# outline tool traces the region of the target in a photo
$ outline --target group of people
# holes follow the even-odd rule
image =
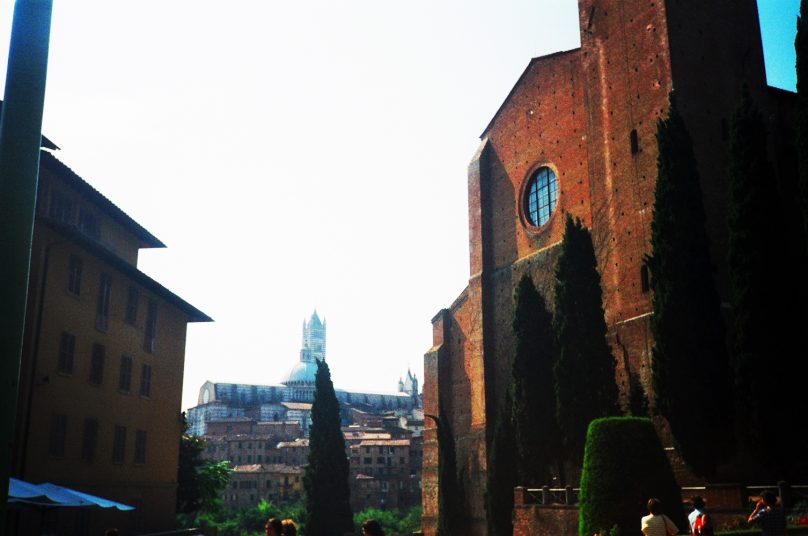
[[[297,536],[297,528],[295,522],[291,519],[280,519],[272,517],[268,520],[265,525],[266,536]],[[380,524],[376,519],[368,519],[363,522],[362,527],[362,536],[385,536]]]
[[[297,528],[295,522],[291,519],[283,519],[273,518],[268,519],[265,525],[266,536],[297,536]]]
[[[777,506],[777,496],[772,492],[767,490],[762,493],[754,509],[747,519],[748,524],[757,524],[761,529],[762,536],[784,536],[786,532],[786,519],[782,509]],[[679,529],[670,518],[662,512],[662,502],[656,498],[650,498],[647,504],[649,515],[643,517],[641,521],[641,530],[645,536],[674,536],[679,533]],[[714,536],[713,525],[705,507],[705,500],[700,496],[696,496],[691,499],[693,510],[688,517],[690,532],[691,536]]]

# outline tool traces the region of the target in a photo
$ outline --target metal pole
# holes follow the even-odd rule
[[[2,258],[0,265],[0,534],[5,534],[7,497],[13,446],[19,375],[21,361],[39,164],[39,157],[52,6],[52,0],[17,0],[14,9],[4,101],[0,123],[0,250]]]

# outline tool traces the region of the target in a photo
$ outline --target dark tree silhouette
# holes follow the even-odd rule
[[[602,302],[602,291],[591,236],[580,220],[567,215],[563,240],[555,271],[555,301],[553,326],[558,346],[558,359],[554,368],[556,383],[557,417],[564,441],[566,458],[576,467],[581,467],[587,428],[592,419],[618,414],[615,362],[606,338],[607,331]]]
[[[345,444],[340,425],[339,405],[334,390],[328,365],[323,361],[317,360],[314,399],[311,412],[312,422],[310,429],[309,444],[310,450],[307,467],[304,476],[304,485],[306,496],[306,534],[310,536],[339,536],[353,531],[353,519],[349,499],[349,465],[345,450]]]
[[[529,275],[524,275],[517,286],[512,325],[516,341],[516,350],[513,363],[512,397],[513,401],[512,424],[517,466],[517,479],[520,486],[538,487],[551,482],[549,467],[560,464],[561,454],[560,433],[556,418],[555,382],[553,372],[556,359],[556,347],[552,324],[552,316],[547,309],[545,302]]]
[[[650,268],[653,310],[651,327],[654,338],[652,357],[652,377],[657,409],[669,422],[678,451],[696,475],[711,477],[719,464],[734,453],[732,379],[719,297],[714,282],[699,175],[690,135],[676,105],[675,97],[671,96],[669,115],[657,123],[657,176],[651,232],[652,253],[645,261]]]
[[[442,403],[439,402],[439,416],[425,414],[425,417],[432,419],[435,423],[438,447],[438,518],[436,532],[436,536],[449,536],[463,533],[464,518],[460,499],[463,495],[458,478],[454,437],[448,417],[444,411]]]
[[[806,369],[805,360],[792,357],[804,353],[804,343],[798,332],[797,314],[804,307],[790,277],[784,277],[789,266],[781,266],[777,261],[784,247],[780,202],[767,149],[768,145],[765,120],[755,106],[748,91],[744,88],[742,100],[733,117],[731,132],[729,230],[729,266],[734,318],[734,336],[733,347],[736,373],[739,427],[744,443],[781,478],[793,478],[795,468],[801,465],[804,476],[806,443],[802,436],[793,435],[793,422],[798,422],[806,409],[802,386]]]
[[[510,391],[507,391],[505,402],[500,412],[495,428],[494,436],[488,458],[488,469],[486,475],[486,504],[488,527],[488,533],[492,536],[511,536],[513,531],[512,516],[514,501],[514,488],[517,484],[516,453],[514,442],[514,430],[511,419],[512,407]]]

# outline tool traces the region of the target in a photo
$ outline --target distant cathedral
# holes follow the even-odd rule
[[[315,310],[308,321],[304,320],[302,328],[302,338],[299,360],[290,370],[280,385],[231,384],[207,382],[201,387],[197,406],[188,409],[187,416],[190,434],[204,435],[209,421],[238,418],[253,419],[260,422],[298,421],[305,434],[308,430],[310,407],[314,397],[317,361],[326,361],[326,322],[320,318]],[[336,395],[343,410],[354,408],[368,412],[389,412],[405,414],[421,406],[417,377],[408,370],[405,378],[399,380],[397,393],[353,392],[335,388]]]

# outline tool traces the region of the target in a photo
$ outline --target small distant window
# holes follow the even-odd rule
[[[49,455],[57,457],[63,457],[65,453],[66,434],[67,426],[67,416],[63,414],[52,414],[51,418],[51,422],[49,446]]]
[[[650,289],[649,272],[647,265],[643,264],[641,267],[641,289],[643,293],[647,293]]]
[[[68,224],[74,224],[74,207],[72,202],[59,191],[53,191],[51,195],[49,214],[50,217],[60,222]]]
[[[150,395],[150,391],[152,371],[152,367],[147,364],[143,364],[141,370],[141,379],[140,388],[139,392],[140,396],[149,397]]]
[[[125,355],[121,357],[119,377],[119,390],[128,394],[131,388],[132,371],[133,361],[131,357]]]
[[[100,236],[100,226],[95,215],[85,209],[81,209],[79,215],[79,229],[85,234],[93,238],[98,239]]]
[[[72,374],[73,368],[75,348],[75,337],[73,334],[66,332],[62,332],[60,342],[57,369],[58,373],[67,375]]]
[[[147,432],[143,430],[137,430],[135,438],[135,449],[134,464],[145,464],[146,460],[146,448]]]
[[[82,261],[78,256],[71,255],[69,260],[68,277],[68,287],[67,285],[68,292],[78,296],[81,292],[81,282],[83,267]]]
[[[114,431],[112,455],[112,463],[123,463],[125,458],[125,451],[127,430],[126,427],[120,425],[116,425]]]
[[[92,350],[90,368],[90,374],[89,379],[90,383],[97,385],[101,385],[103,378],[105,356],[105,347],[100,344],[94,344]]]
[[[98,426],[98,420],[91,418],[87,418],[84,422],[82,445],[82,452],[81,456],[83,461],[88,462],[93,462],[95,458],[97,446]]]
[[[639,152],[638,137],[637,129],[633,129],[630,133],[630,144],[631,154],[636,154]]]
[[[133,286],[129,286],[127,293],[127,302],[125,314],[125,321],[133,326],[136,323],[139,298],[139,290]]]
[[[538,227],[543,225],[548,221],[556,206],[558,195],[558,188],[556,174],[548,167],[540,167],[530,178],[525,193],[525,205],[524,207],[525,215],[529,224]]]
[[[144,340],[144,350],[149,353],[153,353],[155,350],[156,328],[157,320],[157,304],[154,300],[149,300],[148,304]]]
[[[108,327],[109,308],[111,291],[111,279],[109,275],[105,273],[100,274],[99,289],[97,303],[96,328],[102,331],[106,331]]]

